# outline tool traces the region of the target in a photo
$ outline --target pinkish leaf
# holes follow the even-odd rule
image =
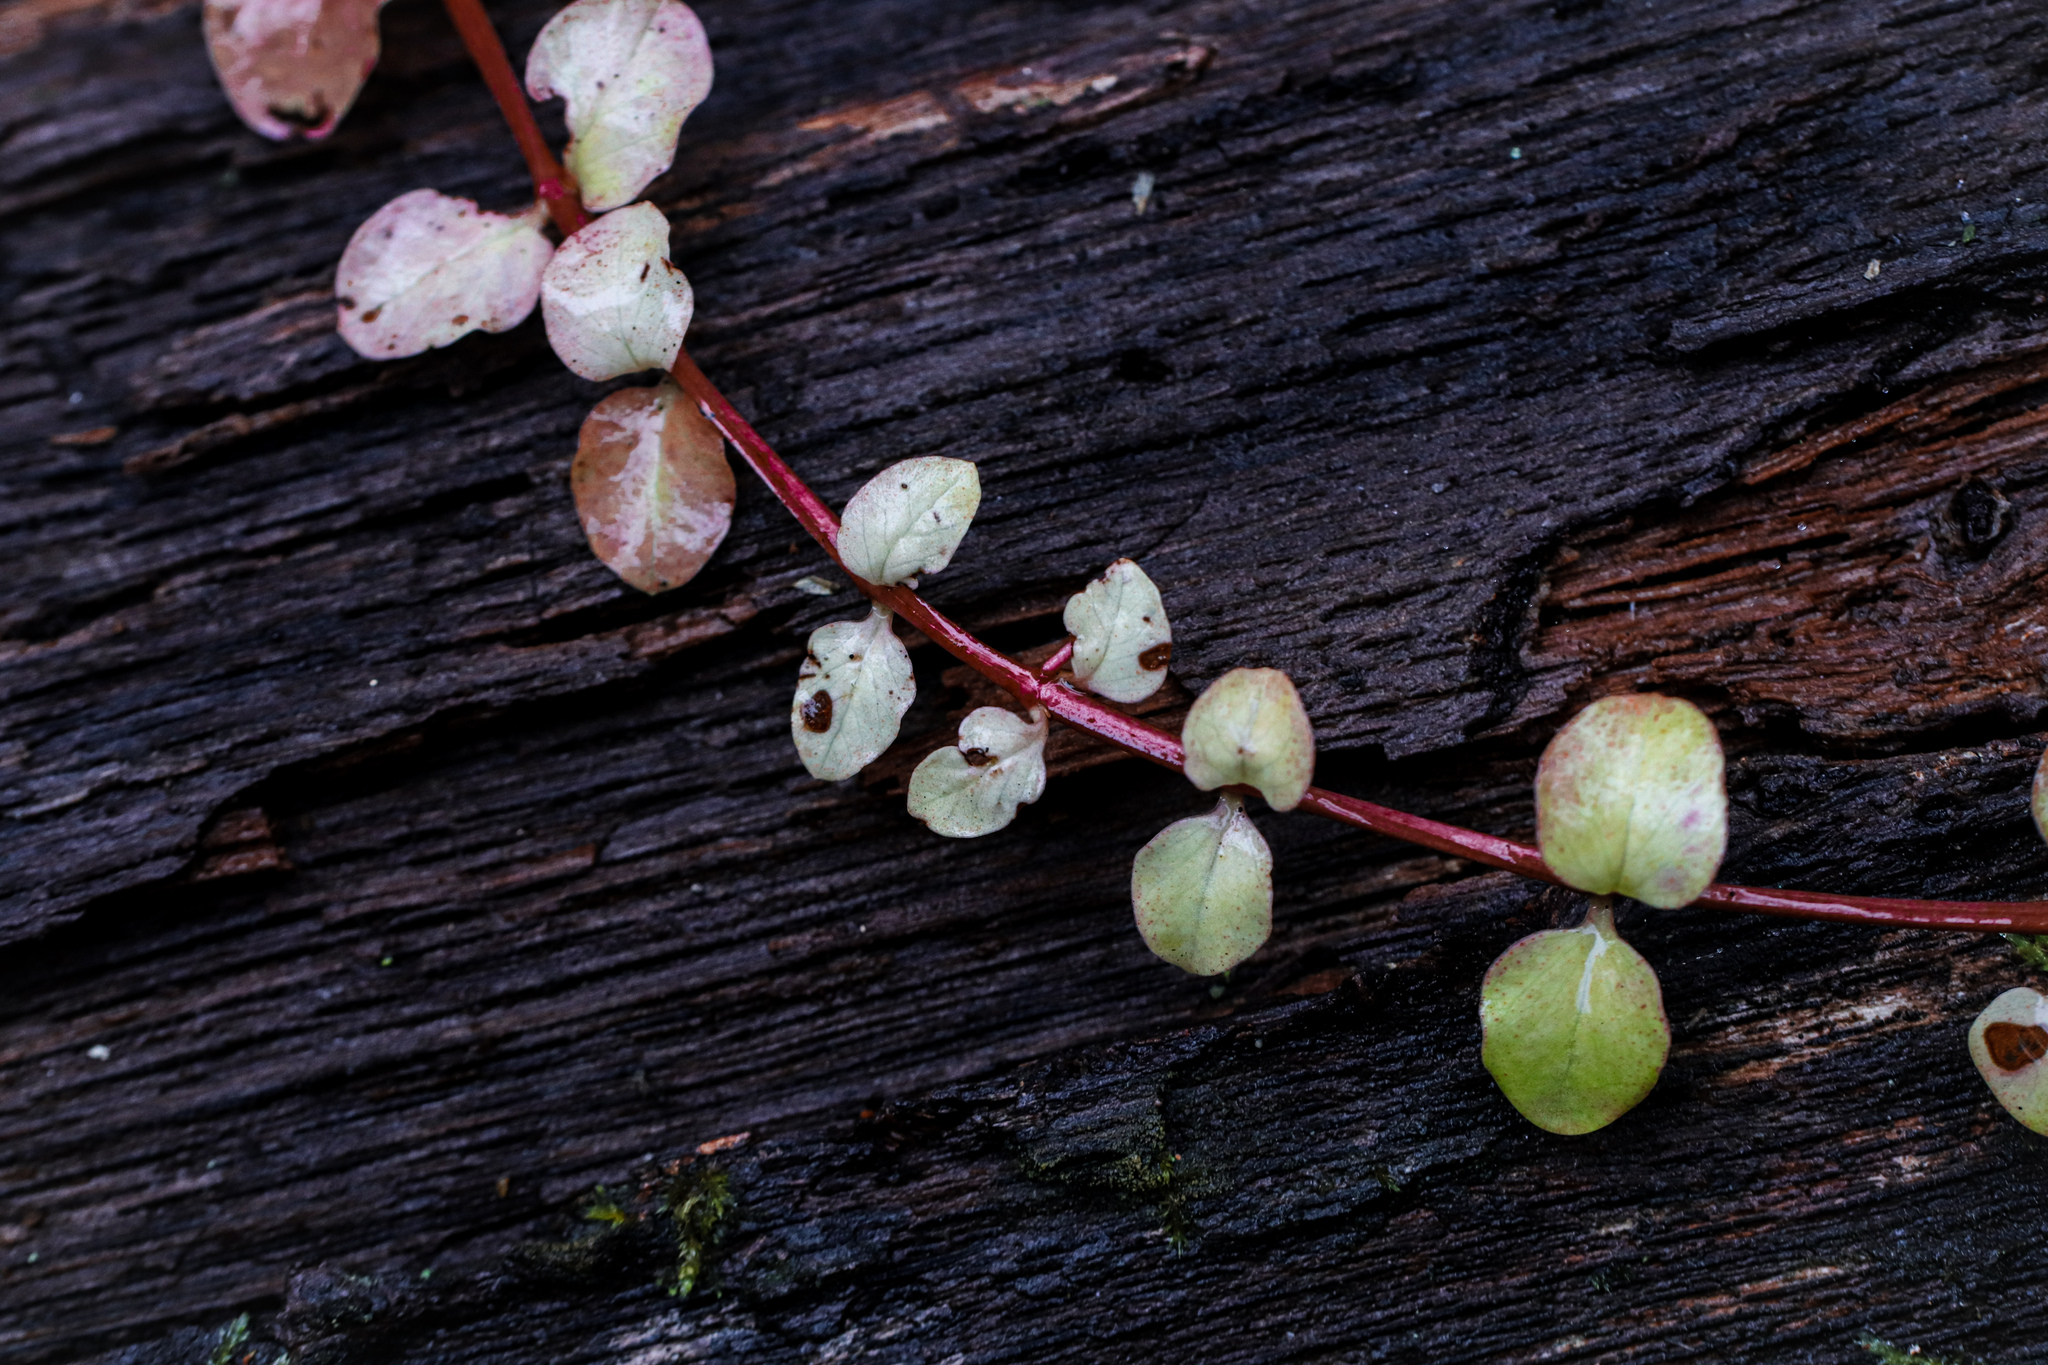
[[[353,235],[338,265],[336,285],[340,334],[359,354],[378,359],[407,356],[445,345],[474,330],[501,332],[520,323],[533,309],[553,248],[541,230],[546,215],[537,207],[517,216],[481,211],[474,202],[423,189],[403,194],[374,213]]]
[[[696,575],[716,550],[729,529],[736,488],[720,434],[673,381],[665,378],[658,387],[621,389],[602,400],[583,424],[571,477],[578,512],[594,554],[626,582],[650,594],[681,586]]]
[[[564,156],[588,209],[601,212],[628,204],[673,162],[681,124],[712,88],[712,59],[703,27],[693,12],[677,0],[578,0],[554,16],[540,33],[529,56],[526,77],[528,91],[537,101],[562,96],[572,137]]]
[[[649,369],[668,370],[679,353],[693,309],[693,294],[683,273],[666,259],[670,230],[666,217],[650,204],[637,203],[590,222],[561,245],[541,276],[541,306],[550,342],[561,361],[582,378],[600,381]]]
[[[349,108],[379,56],[378,13],[384,0],[205,0],[203,19],[208,49],[221,84],[238,115],[254,130],[277,141],[296,135],[324,138]]]

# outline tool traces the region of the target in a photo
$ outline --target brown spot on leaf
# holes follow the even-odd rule
[[[638,279],[642,282],[645,281],[651,269],[651,262],[644,263]]]
[[[365,323],[373,323],[381,313],[382,309],[382,305],[378,306],[363,314],[361,320]]]
[[[1172,646],[1170,642],[1162,642],[1142,652],[1138,658],[1139,666],[1149,671],[1160,671],[1167,668],[1171,656]]]
[[[977,748],[962,749],[962,756],[969,766],[978,768],[988,766],[996,761],[996,755],[985,749]]]
[[[1987,1051],[1995,1065],[2006,1072],[2016,1072],[2048,1055],[2048,1030],[2038,1025],[2020,1025],[2000,1020],[1987,1026],[1983,1036]]]
[[[832,722],[833,708],[832,698],[828,692],[819,689],[801,705],[801,721],[807,730],[814,733],[823,733],[829,730]]]
[[[461,326],[467,324],[469,320],[469,316],[465,314],[454,315],[451,321],[453,325]]]

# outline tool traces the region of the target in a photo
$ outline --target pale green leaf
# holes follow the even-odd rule
[[[590,222],[561,244],[541,277],[541,305],[549,341],[564,364],[583,379],[602,380],[651,369],[668,370],[679,353],[692,312],[694,295],[683,273],[666,259],[670,233],[667,218],[651,205],[640,202]]]
[[[474,329],[500,333],[522,322],[534,307],[543,273],[555,249],[541,230],[546,217],[537,207],[517,216],[484,212],[473,202],[421,188],[388,202],[359,227],[342,254],[336,279],[339,336],[359,353],[374,359],[396,358],[447,345]]]
[[[971,462],[944,457],[916,457],[888,467],[857,491],[845,507],[837,547],[846,570],[873,584],[892,585],[943,569],[950,561],[977,510],[981,493],[978,471]]]
[[[630,585],[652,594],[685,584],[701,570],[729,530],[736,489],[720,433],[670,378],[653,388],[622,388],[603,399],[584,422],[570,476],[576,507],[594,554]]]
[[[1270,849],[1236,797],[1226,794],[1210,814],[1176,821],[1147,843],[1133,862],[1132,892],[1136,925],[1148,948],[1157,956],[1191,974],[1206,976],[1226,972],[1255,953],[1271,933],[1272,865]]]
[[[1674,908],[1693,902],[1712,882],[1727,844],[1727,811],[1722,750],[1711,721],[1688,701],[1649,694],[1608,697],[1585,709],[1559,732],[1542,755],[1535,786],[1538,841],[1545,863],[1570,886],[1597,895],[1619,893],[1657,907]]]
[[[564,97],[571,139],[563,158],[588,209],[601,212],[628,204],[673,163],[680,127],[712,87],[712,59],[704,29],[695,14],[677,0],[576,0],[547,22],[527,59],[526,84],[534,100]]]
[[[1117,703],[1137,703],[1153,695],[1165,681],[1171,652],[1171,632],[1159,590],[1131,559],[1119,559],[1065,605],[1064,626],[1075,639],[1071,666],[1077,683]]]
[[[894,742],[903,715],[915,697],[909,652],[893,632],[891,613],[878,606],[862,621],[830,624],[813,631],[791,711],[792,734],[802,762],[814,777],[834,781],[853,776]]]
[[[2037,765],[2032,786],[2030,809],[2035,826],[2044,839],[2048,839],[2048,750],[2044,752]]]
[[[1274,669],[1232,669],[1203,692],[1190,710],[1181,735],[1185,753],[1184,772],[1199,789],[1209,790],[1228,785],[1249,785],[1257,790],[1275,810],[1290,810],[1303,798],[1312,777],[1315,753],[1313,730],[1294,686],[1286,674]]]
[[[1539,932],[1517,941],[1488,969],[1482,987],[1483,1062],[1513,1106],[1538,1127],[1559,1134],[1582,1134],[1606,1126],[1641,1101],[1653,1088],[1669,1051],[1669,1030],[1657,980],[1646,960],[1613,932],[1610,910],[1597,904],[1586,924],[1575,930]]]
[[[1043,794],[1046,777],[1044,747],[1049,727],[1045,712],[1034,710],[1032,719],[1021,718],[1003,708],[985,707],[970,712],[960,727],[958,744],[934,751],[919,764],[908,783],[908,812],[940,835],[958,838],[978,837],[1004,828],[1014,820],[1019,805],[1033,803]]]
[[[2033,1132],[2048,1135],[2048,1003],[2048,998],[2029,987],[2013,987],[2000,995],[1977,1017],[1968,1034],[1969,1053],[1987,1085],[2009,1114]]]

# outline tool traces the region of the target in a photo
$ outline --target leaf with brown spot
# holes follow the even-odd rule
[[[570,476],[579,516],[594,554],[626,582],[650,594],[680,586],[694,577],[718,548],[730,526],[737,486],[719,433],[673,381],[665,378],[658,387],[621,389],[602,400],[584,422]]]
[[[324,138],[352,104],[379,56],[378,12],[383,0],[206,0],[202,17],[208,50],[220,82],[235,111],[248,126],[267,137],[282,141],[296,135]]]
[[[1148,699],[1164,684],[1171,651],[1171,631],[1159,591],[1134,561],[1119,558],[1066,605],[1063,623],[1075,641],[1071,665],[1077,683],[1111,700],[1130,705]]]
[[[919,764],[908,783],[908,812],[936,833],[952,838],[971,838],[998,831],[1013,822],[1019,806],[1039,800],[1046,782],[1044,748],[1050,727],[1045,711],[1036,710],[1026,719],[1000,707],[982,707],[971,712],[960,725],[958,744],[934,751]]]
[[[2048,998],[2028,987],[2016,987],[2003,992],[1975,1020],[1968,1034],[1968,1049],[1981,1077],[2007,1112],[2032,1131],[2048,1135],[2048,1061]]]
[[[877,605],[864,620],[825,625],[812,633],[791,709],[791,734],[802,761],[811,775],[831,782],[853,776],[895,742],[902,716],[914,700],[915,690],[909,651],[893,632],[891,613]]]
[[[668,219],[651,204],[637,203],[590,222],[565,241],[548,263],[541,279],[541,306],[549,341],[563,363],[582,378],[599,381],[649,369],[667,370],[677,359],[692,313],[694,297],[685,276],[664,259],[671,239]],[[667,267],[661,276],[647,278],[656,261]]]
[[[474,329],[500,333],[521,323],[531,312],[539,295],[542,274],[555,250],[540,228],[546,217],[537,206],[518,216],[483,211],[473,202],[423,188],[403,194],[380,208],[354,233],[336,269],[337,328],[343,340],[363,356],[378,359],[405,357],[450,344]]]

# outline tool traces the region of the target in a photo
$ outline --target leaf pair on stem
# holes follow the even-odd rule
[[[1158,590],[1134,563],[1120,559],[1066,605],[1066,672],[1031,673],[968,637],[912,596],[879,592],[1025,701],[1025,715],[990,706],[966,716],[956,744],[928,755],[910,780],[910,812],[939,834],[969,838],[1002,829],[1042,793],[1051,713],[1157,761],[1178,764],[1198,789],[1222,791],[1213,812],[1173,823],[1140,850],[1131,875],[1134,912],[1143,939],[1162,958],[1200,976],[1229,971],[1270,934],[1273,857],[1243,803],[1254,792],[1280,812],[1297,807],[1575,887],[1595,897],[1582,926],[1527,936],[1496,961],[1482,985],[1483,1060],[1513,1105],[1543,1128],[1577,1134],[1608,1124],[1650,1091],[1669,1050],[1669,1029],[1654,971],[1615,931],[1612,896],[1672,909],[1708,893],[1716,904],[1817,917],[1985,928],[2048,927],[2048,908],[1889,901],[1710,885],[1727,842],[1722,752],[1710,722],[1690,704],[1656,696],[1607,698],[1572,720],[1546,750],[1536,781],[1540,851],[1310,788],[1315,738],[1292,681],[1273,669],[1232,669],[1196,700],[1179,741],[1079,697],[1133,704],[1165,680],[1172,636]],[[868,587],[888,591],[945,569],[980,504],[979,474],[968,461],[931,457],[894,465],[856,494],[835,537],[830,514],[681,353],[694,298],[670,251],[666,216],[636,199],[673,161],[681,124],[710,91],[713,67],[701,23],[679,0],[577,0],[545,26],[529,56],[524,89],[535,99],[564,98],[571,139],[563,164],[553,159],[477,0],[445,0],[533,170],[537,202],[508,215],[426,189],[387,203],[352,237],[337,273],[338,330],[364,356],[393,359],[517,325],[539,304],[551,345],[570,370],[593,382],[658,369],[679,377],[608,395],[585,421],[571,480],[593,552],[630,584],[651,594],[689,582],[726,536],[736,490],[723,445],[730,438],[801,521]],[[210,52],[237,112],[266,137],[326,136],[355,97],[377,57],[379,0],[206,0],[204,23]],[[880,603],[864,618],[814,632],[790,716],[800,758],[821,779],[850,777],[892,743],[915,692],[909,656]],[[2048,1134],[2048,998],[2023,986],[2001,994],[1970,1029],[1969,1051],[2000,1102],[2027,1127]],[[2033,797],[2036,823],[2048,835],[2048,755]]]

